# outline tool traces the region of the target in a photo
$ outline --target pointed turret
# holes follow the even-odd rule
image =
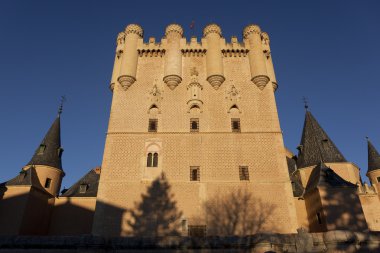
[[[373,171],[379,169],[380,169],[380,155],[379,153],[370,141],[369,139],[367,140],[368,144],[368,172]]]
[[[297,163],[297,167],[302,168],[310,166],[319,164],[320,160],[326,163],[342,162],[346,162],[345,158],[313,116],[310,111],[306,111],[305,119],[301,141],[299,148],[298,146],[299,152]]]
[[[41,143],[35,152],[31,160],[27,165],[44,165],[56,168],[62,171],[62,166],[61,157],[63,150],[61,146],[60,131],[60,114],[59,114],[48,131]]]

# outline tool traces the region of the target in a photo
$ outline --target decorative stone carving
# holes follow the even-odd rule
[[[262,32],[261,35],[263,44],[267,45],[271,44],[270,43],[269,35],[265,32]]]
[[[155,79],[155,81],[151,90],[149,93],[151,102],[156,104],[157,103],[161,102],[162,98],[162,92],[160,88],[159,88],[157,83],[157,79]]]
[[[221,75],[212,75],[208,77],[207,80],[212,86],[215,90],[218,90],[221,85],[225,80],[225,78]]]
[[[134,77],[126,75],[125,75],[118,77],[118,81],[124,90],[126,90],[137,80]]]
[[[180,76],[176,75],[168,75],[163,78],[163,80],[168,86],[171,90],[173,90],[181,83],[182,79]]]
[[[226,91],[226,96],[225,96],[228,102],[227,105],[228,105],[227,112],[230,113],[233,108],[237,109],[240,114],[241,112],[241,111],[238,105],[238,103],[241,97],[240,94],[240,92],[233,83],[233,80],[230,80],[231,84],[230,85]]]
[[[136,34],[140,37],[142,38],[143,36],[143,31],[142,27],[136,24],[132,24],[128,25],[125,29],[125,34],[129,34],[132,33]]]
[[[254,84],[256,84],[257,87],[261,90],[263,90],[268,82],[269,82],[269,77],[265,75],[260,75],[256,76],[251,79]]]
[[[199,83],[198,78],[199,73],[198,72],[194,66],[190,71],[191,75],[191,80],[189,84],[187,86],[188,93],[189,95],[189,99],[187,103],[188,107],[188,113],[193,107],[197,107],[202,113],[202,108],[203,102],[201,99],[201,90],[203,90],[203,86]]]
[[[116,43],[117,45],[116,50],[116,54],[118,58],[120,58],[122,53],[123,53],[123,48],[124,44],[125,34],[124,32],[120,32],[117,37]]]
[[[247,26],[246,26],[243,31],[243,36],[246,40],[247,39],[249,35],[253,33],[260,34],[261,32],[261,30],[259,26],[254,24],[252,24]]]
[[[220,36],[222,36],[221,28],[216,24],[210,24],[206,26],[203,31],[203,36],[205,37],[210,33],[216,33]]]

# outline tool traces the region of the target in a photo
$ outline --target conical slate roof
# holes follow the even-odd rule
[[[368,139],[368,172],[373,171],[379,169],[380,169],[380,155],[376,149],[370,141]]]
[[[316,188],[319,186],[324,186],[332,188],[354,188],[358,187],[354,184],[343,179],[330,168],[326,166],[323,162],[319,162],[319,163],[313,170],[310,175],[309,180],[307,184],[305,189],[305,193],[307,193]]]
[[[61,147],[60,130],[60,116],[58,115],[39,146],[36,150],[31,160],[27,165],[45,165],[53,167],[62,170],[61,155],[63,151]]]
[[[302,168],[310,166],[319,164],[321,160],[326,163],[337,162],[346,162],[346,160],[342,154],[335,145],[313,116],[310,111],[306,111],[305,119],[301,141],[299,148],[299,153],[297,161],[297,167]]]
[[[64,197],[96,197],[97,195],[100,176],[100,169],[92,169],[84,176],[60,196]],[[80,186],[82,185],[86,186],[85,191],[81,192]]]

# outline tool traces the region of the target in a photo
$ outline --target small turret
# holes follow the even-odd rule
[[[368,147],[368,168],[367,175],[369,178],[372,185],[376,187],[377,192],[379,192],[380,188],[380,155],[369,139],[367,139]]]
[[[164,69],[165,75],[163,80],[168,86],[172,90],[180,84],[182,80],[182,55],[180,47],[180,41],[183,35],[183,30],[181,26],[177,24],[170,24],[166,29],[165,35],[166,39],[165,67]]]
[[[61,108],[58,115],[40,144],[36,150],[32,158],[23,169],[25,171],[33,168],[37,175],[40,186],[44,187],[47,192],[54,196],[58,195],[62,180],[65,174],[62,167],[62,163],[61,159],[63,151],[63,148],[61,147],[60,128],[60,120]]]
[[[249,47],[249,51],[248,55],[250,64],[251,73],[251,77],[253,78],[250,80],[262,90],[266,85],[270,79],[267,72],[265,55],[264,55],[261,36],[261,30],[259,26],[251,24],[245,27],[243,31],[243,36],[248,42]]]
[[[203,37],[206,38],[207,44],[206,60],[207,72],[207,81],[211,84],[214,89],[218,89],[225,80],[223,68],[222,56],[221,45],[220,47],[221,42],[221,38],[222,34],[221,29],[218,25],[214,24],[210,24],[204,28],[203,33]]]
[[[138,40],[143,37],[143,29],[139,25],[135,24],[129,24],[125,29],[125,40],[123,49],[123,53],[121,62],[120,75],[118,78],[118,80],[122,87],[126,90],[136,81],[137,64],[138,58],[138,53],[137,48]]]
[[[110,88],[112,92],[120,74],[121,56],[122,58],[124,43],[125,38],[125,34],[124,32],[120,32],[117,37],[116,44],[116,50],[115,55],[114,66],[111,79]]]

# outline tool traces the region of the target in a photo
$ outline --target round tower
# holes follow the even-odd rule
[[[262,38],[262,42],[263,52],[266,59],[266,66],[267,72],[273,87],[274,91],[277,89],[278,85],[276,79],[273,63],[272,58],[270,47],[270,41],[269,36],[266,32],[262,32],[261,35]]]
[[[370,180],[371,184],[374,186],[378,193],[380,193],[380,155],[379,153],[370,141],[371,140],[367,139],[368,149],[368,170],[366,175]]]
[[[143,38],[143,30],[140,25],[134,24],[129,24],[125,29],[125,40],[123,48],[123,52],[120,69],[120,76],[117,78],[122,87],[126,90],[136,81],[136,77],[138,57],[137,45],[139,39]]]
[[[125,34],[124,32],[120,32],[117,37],[116,44],[116,48],[114,64],[111,80],[110,87],[111,91],[113,91],[115,85],[120,74],[121,57],[123,52],[124,42],[125,38]]]
[[[58,115],[42,141],[36,150],[32,158],[28,164],[22,170],[33,170],[31,175],[36,175],[36,178],[32,178],[32,185],[40,189],[43,189],[52,195],[55,196],[58,196],[61,185],[62,180],[65,174],[62,167],[61,156],[62,158],[63,148],[61,147],[60,130],[60,115]]]
[[[248,42],[249,46],[249,50],[248,54],[252,79],[250,80],[261,89],[263,89],[269,81],[270,79],[268,76],[266,65],[266,61],[265,56],[263,50],[261,36],[261,30],[259,26],[253,24],[245,27],[243,31],[243,36]]]
[[[207,44],[206,60],[207,72],[207,81],[217,90],[225,80],[223,69],[221,46],[220,47],[222,33],[221,28],[216,24],[209,24],[204,28],[203,33],[203,37],[206,38]]]
[[[165,35],[166,39],[166,46],[164,76],[163,80],[168,86],[172,90],[180,84],[182,80],[182,54],[180,48],[180,41],[183,35],[183,30],[181,26],[177,24],[171,24],[166,27]]]

